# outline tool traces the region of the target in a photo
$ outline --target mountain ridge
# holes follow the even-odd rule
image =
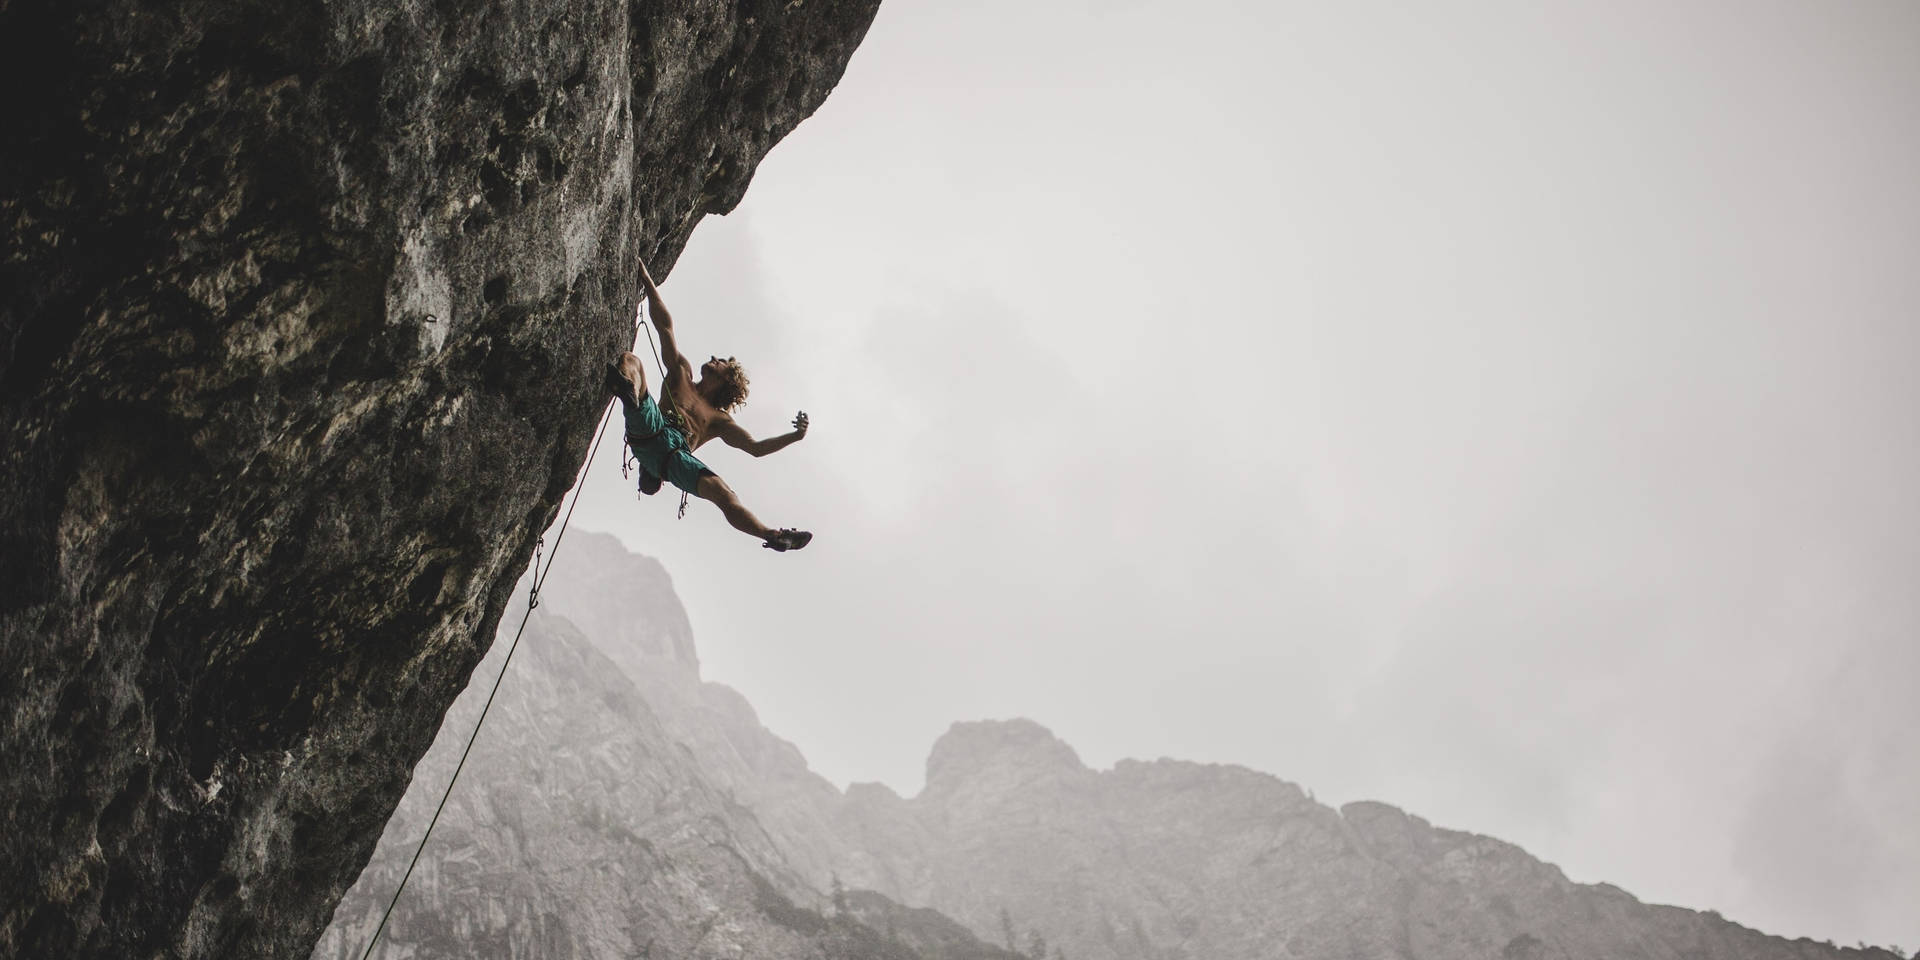
[[[754,814],[702,768],[694,750],[678,743],[632,679],[567,618],[543,605],[530,619],[526,633],[417,869],[401,888],[407,865],[446,788],[508,652],[498,643],[452,710],[368,865],[341,902],[311,954],[312,960],[356,960],[371,940],[390,901],[396,904],[380,949],[421,960],[476,956],[554,960],[654,956],[695,958],[780,957],[798,960],[1014,960],[930,911],[921,913],[866,890],[836,902],[802,880]]]
[[[716,788],[753,816],[792,872],[796,902],[823,905],[835,883],[950,917],[983,942],[1033,938],[1075,960],[1230,960],[1255,957],[1558,960],[1639,956],[1653,960],[1894,959],[1894,954],[1767,936],[1707,912],[1645,904],[1611,884],[1573,884],[1559,868],[1497,838],[1444,829],[1387,803],[1360,800],[1334,809],[1279,777],[1233,764],[1125,759],[1104,770],[1089,769],[1066,742],[1029,718],[956,722],[929,747],[927,786],[906,798],[882,784],[851,784],[842,791],[810,771],[798,749],[763,726],[741,695],[628,645],[607,653],[656,709],[662,725]],[[660,596],[645,580],[658,566],[640,562],[612,537],[593,533],[571,542],[549,599],[562,612],[610,602],[605,582],[630,582],[637,595]],[[680,623],[684,611],[617,604],[625,615]],[[564,586],[570,563],[602,571],[594,589]]]

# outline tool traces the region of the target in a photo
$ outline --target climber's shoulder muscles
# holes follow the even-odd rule
[[[690,388],[694,379],[690,362],[677,350],[677,346],[670,346],[672,339],[662,330],[662,361],[664,365],[664,377],[670,387],[678,393],[683,387]]]

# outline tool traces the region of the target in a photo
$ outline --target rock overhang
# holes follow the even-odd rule
[[[13,233],[0,270],[0,584],[0,754],[6,759],[7,879],[0,882],[0,946],[20,955],[301,955],[360,866],[444,711],[489,642],[514,581],[582,462],[601,403],[593,370],[630,340],[635,258],[668,268],[699,219],[737,204],[760,156],[827,96],[872,17],[877,0],[794,3],[336,3],[295,7],[224,0],[153,8],[127,0],[85,5],[19,0],[0,10],[0,68],[20,91],[3,109],[12,142],[0,166],[0,209]]]

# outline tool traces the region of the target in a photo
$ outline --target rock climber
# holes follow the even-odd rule
[[[714,437],[757,458],[781,450],[805,437],[808,429],[808,415],[802,410],[793,420],[794,431],[767,439],[754,439],[730,414],[747,399],[749,380],[736,359],[713,357],[701,366],[695,381],[691,364],[679,351],[671,317],[644,262],[639,265],[640,283],[659,342],[664,379],[658,404],[649,394],[644,367],[636,354],[626,352],[607,373],[607,388],[621,401],[625,419],[626,441],[640,467],[640,491],[648,495],[658,491],[663,480],[718,507],[732,527],[762,540],[765,547],[781,552],[803,548],[813,539],[810,532],[789,528],[773,529],[760,522],[740,501],[728,484],[691,453]]]

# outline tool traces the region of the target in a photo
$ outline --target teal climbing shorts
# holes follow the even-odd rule
[[[671,483],[683,491],[694,493],[701,476],[714,475],[713,471],[688,451],[684,434],[669,423],[652,397],[644,393],[637,405],[623,399],[627,443],[642,469]]]

